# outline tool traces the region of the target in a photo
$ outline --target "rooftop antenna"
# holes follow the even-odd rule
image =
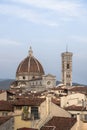
[[[66,45],[66,52],[68,52],[68,45]]]

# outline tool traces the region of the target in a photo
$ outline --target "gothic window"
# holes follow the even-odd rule
[[[71,68],[70,67],[69,63],[68,65],[67,63],[67,69]]]
[[[67,86],[70,86],[70,83],[66,83]]]
[[[70,75],[69,74],[65,75],[68,77],[66,78],[70,78]]]

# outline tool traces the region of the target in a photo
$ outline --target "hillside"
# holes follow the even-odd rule
[[[0,79],[0,89],[5,89],[3,90],[9,89],[10,84],[15,80],[13,79]]]
[[[87,85],[78,83],[72,83],[72,86],[87,86]],[[56,81],[56,85],[61,84],[61,82],[60,81]]]

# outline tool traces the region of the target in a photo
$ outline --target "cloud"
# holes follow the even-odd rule
[[[53,11],[57,11],[57,12],[70,16],[77,16],[81,15],[81,12],[85,12],[83,10],[84,7],[82,7],[82,3],[78,2],[75,0],[76,1],[72,0],[74,1],[66,0],[11,0],[11,1],[22,4],[31,5],[34,7],[43,8],[44,9],[48,9]]]
[[[20,43],[16,41],[8,39],[4,39],[0,38],[0,45],[13,45],[17,46],[21,44]]]
[[[84,15],[86,19],[87,15],[86,17],[87,11],[84,7],[84,4],[80,2],[67,0],[8,0],[9,1],[2,4],[0,4],[0,13],[2,14],[14,16],[18,18],[20,18],[24,20],[28,20],[27,21],[39,24],[44,24],[50,26],[60,26],[58,25],[62,23],[60,22],[67,22],[67,21],[69,22],[78,18],[80,18],[80,20],[84,20]],[[5,1],[7,0],[5,0],[3,0]]]
[[[25,20],[30,21],[34,23],[44,24],[47,25],[52,26],[56,26],[59,25],[55,22],[46,18],[45,17],[45,16],[40,13],[37,13],[36,11],[26,8],[21,7],[16,5],[2,4],[0,4],[0,13],[6,15],[11,15],[13,18],[13,16],[24,19]]]

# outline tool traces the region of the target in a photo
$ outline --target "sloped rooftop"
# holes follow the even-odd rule
[[[69,130],[74,126],[76,122],[76,118],[62,117],[54,117],[46,123],[40,130],[53,130],[53,128],[56,130]]]

